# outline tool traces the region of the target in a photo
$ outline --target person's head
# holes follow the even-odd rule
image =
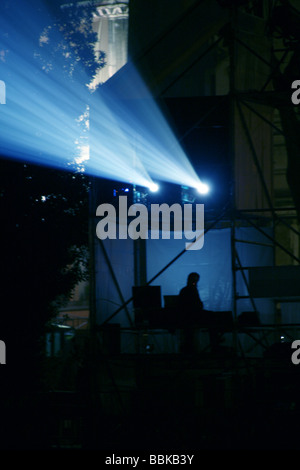
[[[196,286],[199,281],[200,277],[199,273],[193,272],[189,274],[187,283],[189,287],[190,286]]]

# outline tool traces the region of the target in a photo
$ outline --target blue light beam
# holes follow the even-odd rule
[[[62,73],[56,73],[65,66],[63,57],[58,56],[56,64],[51,64],[53,57],[44,57],[44,61],[48,62],[49,68],[47,72],[41,68],[39,61],[34,58],[34,51],[38,50],[39,39],[49,19],[47,12],[40,3],[30,2],[23,10],[12,5],[0,15],[0,28],[10,33],[1,37],[0,51],[5,65],[5,81],[7,89],[7,104],[0,107],[0,151],[1,155],[28,162],[66,169],[71,163],[86,160],[86,172],[92,174],[122,181],[130,181],[140,185],[147,186],[152,184],[151,178],[140,162],[133,168],[130,156],[132,147],[123,134],[112,114],[102,101],[99,106],[97,118],[100,132],[97,138],[97,156],[90,158],[89,145],[89,133],[87,129],[85,134],[80,130],[79,113],[85,111],[92,95],[87,86],[91,80],[86,76],[85,83],[66,81]],[[58,44],[60,40],[60,32],[56,31]]]
[[[166,119],[132,63],[128,63],[120,77],[119,83],[112,79],[112,85],[108,82],[96,92],[97,98],[104,101],[117,118],[120,127],[133,147],[136,154],[151,177],[172,183],[183,184],[193,188],[204,188],[204,184],[196,173],[191,163],[179,143]],[[98,106],[97,99],[93,105]],[[97,132],[97,128],[92,131]]]
[[[188,185],[193,188],[200,188],[202,183],[175,137],[166,120],[134,67],[127,65],[123,85],[127,91],[126,99],[119,97],[110,86],[103,85],[92,95],[87,86],[92,80],[86,76],[85,83],[66,81],[58,70],[64,68],[64,58],[60,56],[55,64],[51,64],[53,57],[44,57],[49,63],[48,71],[42,70],[39,61],[35,59],[34,51],[38,49],[39,39],[49,18],[47,10],[38,2],[32,1],[27,3],[25,9],[17,6],[18,2],[8,7],[0,17],[0,30],[10,32],[1,36],[0,52],[5,68],[5,73],[0,78],[5,80],[6,88],[6,104],[0,106],[0,153],[4,156],[53,167],[65,168],[73,162],[81,162],[81,167],[89,174],[120,181],[124,181],[154,189],[153,179]],[[86,121],[86,130],[80,131],[78,111],[82,112],[91,109]],[[57,30],[57,42],[61,33]],[[137,99],[127,99],[133,96]],[[51,65],[55,66],[51,72]]]

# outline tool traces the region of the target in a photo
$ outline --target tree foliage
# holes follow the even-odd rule
[[[79,83],[86,87],[92,78],[94,78],[97,71],[105,65],[105,53],[101,51],[96,61],[94,47],[98,35],[92,30],[92,16],[96,6],[87,3],[84,7],[79,3],[65,4],[61,5],[54,2],[54,6],[53,11],[49,18],[49,24],[44,25],[39,38],[39,46],[35,52],[35,57],[40,61],[42,69],[47,73],[52,73],[54,76],[61,75],[68,81]]]
[[[24,337],[37,339],[43,330],[45,323],[56,312],[55,307],[57,302],[69,297],[76,283],[86,278],[87,274],[88,224],[88,184],[83,174],[56,170],[3,159],[0,162],[0,200],[3,225],[2,230],[2,287],[3,291],[2,302],[2,332],[6,331],[10,337],[20,334]]]

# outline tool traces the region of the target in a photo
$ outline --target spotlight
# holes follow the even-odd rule
[[[159,186],[155,183],[150,183],[148,187],[151,192],[157,192],[159,188]]]
[[[204,183],[199,183],[196,187],[197,191],[201,194],[206,194],[208,193],[210,189],[208,185]]]

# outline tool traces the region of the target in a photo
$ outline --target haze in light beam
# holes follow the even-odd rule
[[[127,66],[123,84],[130,98],[139,89],[138,98],[133,100],[121,98],[114,92],[113,87],[104,85],[92,94],[87,87],[91,80],[86,76],[85,83],[69,82],[64,79],[62,74],[51,72],[51,59],[48,73],[42,69],[34,54],[48,19],[48,13],[43,7],[42,3],[31,0],[22,8],[14,1],[0,16],[0,30],[9,31],[9,34],[1,36],[0,57],[5,67],[5,72],[0,78],[6,81],[6,104],[0,105],[0,153],[4,156],[65,169],[72,160],[83,166],[87,173],[115,180],[132,183],[148,187],[153,184],[152,178],[197,187],[201,182],[176,139],[165,118],[133,66]],[[90,119],[90,128],[81,140],[78,111],[83,112],[90,108],[92,114],[85,119]],[[64,67],[63,57],[59,55],[54,70]],[[58,42],[61,33],[57,30]]]
[[[102,86],[95,94],[98,99],[102,100],[116,117],[120,127],[133,147],[135,153],[151,177],[196,188],[202,183],[174,134],[162,112],[133,65],[129,62],[121,72],[119,82],[114,78]],[[92,104],[97,108],[97,98]],[[97,133],[97,127],[91,131]]]
[[[44,62],[48,63],[47,71],[43,70],[39,61],[35,59],[34,54],[38,49],[42,33],[49,20],[48,12],[44,9],[41,2],[29,1],[25,6],[16,1],[6,9],[2,6],[0,17],[0,28],[9,33],[1,36],[0,57],[5,67],[3,77],[5,81],[7,92],[6,104],[0,107],[0,151],[1,155],[28,162],[66,169],[72,161],[86,166],[86,171],[99,176],[125,181],[129,179],[138,185],[148,185],[153,182],[141,163],[134,169],[129,155],[132,148],[111,114],[103,102],[99,107],[97,119],[100,123],[96,157],[91,158],[90,154],[87,128],[85,136],[80,134],[79,113],[85,113],[92,94],[88,88],[90,80],[86,75],[85,83],[65,80],[62,73],[56,73],[64,68],[64,60],[61,54],[57,54],[57,62],[53,64],[53,57],[44,57]],[[61,38],[57,30],[57,45]]]

